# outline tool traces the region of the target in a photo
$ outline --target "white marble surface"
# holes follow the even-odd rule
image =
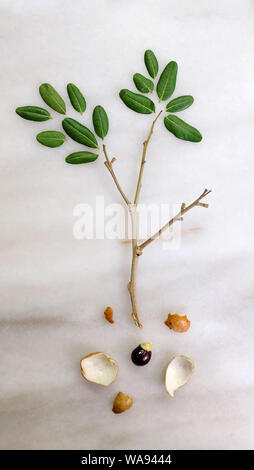
[[[1,109],[1,220],[0,287],[1,291],[0,330],[1,359],[0,364],[0,448],[5,449],[249,449],[253,447],[253,351],[254,324],[253,319],[254,282],[253,265],[253,169],[254,126],[253,111],[254,2],[249,0],[195,0],[141,0],[137,1],[95,0],[43,0],[0,0]],[[120,88],[131,87],[132,73],[145,71],[142,61],[143,50],[153,48],[163,66],[170,59],[178,60],[179,72],[176,94],[192,93],[197,100],[183,115],[205,135],[202,143],[196,145],[179,141],[169,135],[159,122],[149,150],[141,202],[169,203],[190,201],[206,187],[213,188],[209,210],[197,209],[184,218],[181,249],[164,253],[160,241],[152,244],[140,261],[138,288],[144,325],[141,332],[130,321],[130,306],[126,287],[130,265],[130,247],[118,241],[75,241],[72,235],[73,207],[80,202],[94,203],[96,195],[105,195],[106,203],[121,202],[101,158],[92,167],[70,167],[64,163],[64,155],[80,146],[67,142],[64,147],[53,150],[42,147],[33,138],[39,130],[57,127],[57,114],[51,123],[28,123],[13,113],[16,106],[27,104],[42,105],[37,86],[44,81],[51,82],[66,98],[65,85],[69,81],[79,84],[87,98],[86,123],[90,120],[93,105],[100,103],[108,109],[110,120],[109,149],[118,157],[115,168],[128,194],[133,193],[142,144],[152,117],[136,115],[123,106],[118,97]],[[79,358],[93,350],[104,350],[118,360],[120,369],[117,381],[106,390],[83,381],[79,369]],[[167,361],[176,353],[188,354],[196,362],[196,371],[189,384],[170,399],[163,387],[163,374]],[[187,312],[192,321],[191,329],[186,335],[172,334],[162,323],[169,311]],[[153,358],[149,366],[141,370],[132,365],[129,359],[130,352],[140,341],[153,341]],[[115,416],[111,411],[113,397],[119,390],[129,393],[135,400],[134,407],[123,415]],[[102,311],[108,303],[116,310],[116,323],[112,326],[103,320]],[[75,116],[68,104],[68,115]]]

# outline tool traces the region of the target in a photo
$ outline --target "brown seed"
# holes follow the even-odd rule
[[[113,407],[112,411],[116,414],[122,413],[131,407],[133,403],[133,399],[129,396],[128,395],[121,392],[119,392],[116,396],[114,400]]]
[[[176,314],[168,314],[168,316],[165,322],[166,326],[167,326],[171,329],[176,332],[184,332],[188,331],[189,328],[191,323],[189,319],[188,319],[186,315],[183,315],[175,313]]]
[[[113,316],[113,310],[109,305],[104,311],[104,316],[107,321],[113,324],[114,323]]]

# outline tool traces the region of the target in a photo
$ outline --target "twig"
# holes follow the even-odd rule
[[[103,152],[105,156],[106,159],[104,163],[111,175],[115,183],[117,188],[121,195],[127,205],[131,204],[131,203],[123,191],[120,185],[116,176],[112,165],[115,160],[115,158],[114,158],[110,161],[108,156],[105,144],[103,144]]]
[[[200,203],[200,200],[207,196],[211,191],[212,190],[209,190],[205,189],[203,193],[193,202],[188,206],[187,206],[183,203],[181,207],[181,209],[177,215],[175,216],[166,224],[158,231],[152,236],[144,242],[138,246],[141,254],[143,250],[146,246],[147,246],[154,240],[159,237],[162,233],[164,231],[172,225],[173,225],[175,221],[182,220],[183,220],[182,216],[191,209],[196,206],[199,206],[207,208],[209,204]]]
[[[149,133],[147,138],[143,143],[143,151],[142,156],[140,169],[139,174],[136,191],[134,202],[134,204],[138,204],[139,197],[141,186],[142,179],[144,168],[144,166],[146,162],[145,157],[146,159],[146,154],[148,145],[150,140],[153,133],[154,127],[156,122],[160,116],[163,111],[161,110],[153,122]]]
[[[138,313],[138,308],[136,288],[136,280],[138,263],[139,257],[137,253],[137,232],[136,209],[136,205],[132,203],[129,207],[131,219],[132,233],[132,261],[130,281],[128,284],[128,288],[130,296],[132,308],[132,317],[136,326],[142,329],[142,324],[140,321]]]

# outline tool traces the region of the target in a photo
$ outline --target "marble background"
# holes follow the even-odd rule
[[[253,186],[254,10],[254,0],[131,0],[127,1],[111,0],[24,0],[0,1],[1,109],[1,156],[0,307],[0,448],[7,449],[247,449],[253,448],[254,338],[253,306],[254,296]],[[109,111],[110,131],[107,141],[111,154],[116,155],[115,169],[128,195],[133,194],[143,140],[151,124],[152,117],[138,115],[125,108],[118,97],[120,88],[132,88],[132,73],[145,73],[143,53],[148,47],[155,51],[162,66],[174,58],[180,64],[175,96],[192,93],[196,103],[181,116],[202,131],[204,139],[199,145],[176,140],[159,122],[149,149],[141,200],[145,203],[173,203],[193,200],[205,187],[212,188],[209,210],[198,208],[186,215],[182,228],[182,242],[179,250],[164,252],[161,241],[153,242],[140,261],[138,288],[144,327],[141,332],[131,323],[129,298],[126,287],[130,268],[130,246],[116,240],[75,240],[72,235],[74,206],[80,202],[94,205],[96,196],[105,196],[106,204],[122,202],[103,164],[102,154],[94,165],[79,167],[65,165],[64,156],[81,147],[69,140],[64,146],[54,150],[43,147],[34,139],[36,133],[44,129],[60,129],[60,117],[55,113],[51,123],[33,123],[21,119],[14,113],[15,107],[28,104],[42,105],[37,88],[43,82],[51,82],[67,101],[65,84],[72,81],[84,90],[88,106],[83,122],[90,123],[93,106],[100,103]],[[116,382],[106,389],[85,382],[80,375],[79,360],[83,355],[102,349],[119,361],[120,371]],[[193,357],[197,370],[190,381],[172,400],[163,389],[163,377],[166,364],[173,355],[179,353]],[[153,358],[149,366],[140,370],[129,361],[130,351],[141,341],[153,341]],[[163,323],[169,311],[187,312],[192,322],[191,330],[183,335],[171,333]],[[132,395],[135,402],[131,410],[117,417],[111,411],[113,397],[120,390]],[[106,305],[113,305],[116,321],[113,326],[105,322],[102,313]],[[77,116],[68,103],[68,116]]]

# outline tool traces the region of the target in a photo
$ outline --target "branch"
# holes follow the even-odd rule
[[[141,184],[144,168],[147,149],[151,136],[152,136],[154,127],[156,122],[163,111],[161,110],[153,122],[149,133],[147,139],[144,141],[143,146],[143,150],[141,164],[139,174],[136,191],[134,202],[134,204],[137,204],[139,199],[139,196],[141,188]]]
[[[106,167],[112,176],[117,188],[121,195],[127,205],[131,204],[131,203],[123,191],[119,183],[114,171],[112,164],[115,160],[115,158],[114,158],[110,161],[108,156],[105,144],[103,144],[103,152],[105,156],[106,159],[104,163]]]
[[[156,118],[155,118],[153,122],[147,138],[143,144],[143,148],[141,164],[139,174],[134,202],[133,204],[129,205],[130,215],[131,215],[132,233],[132,261],[130,281],[128,284],[128,290],[129,290],[132,307],[132,317],[136,326],[142,329],[142,324],[139,317],[137,300],[136,285],[136,281],[138,262],[140,253],[137,242],[137,231],[136,210],[140,192],[143,173],[146,155],[148,145],[153,132],[154,127],[157,120],[163,111],[160,111]]]
[[[131,219],[132,229],[132,261],[130,281],[128,284],[128,288],[130,296],[132,307],[132,317],[136,326],[142,329],[142,324],[139,317],[138,308],[137,298],[136,285],[136,280],[138,263],[139,257],[137,253],[137,230],[136,209],[136,205],[132,203],[129,207]]]
[[[207,208],[208,204],[201,203],[200,201],[205,197],[212,191],[210,190],[205,189],[203,193],[193,202],[188,206],[187,206],[183,203],[181,207],[181,209],[177,215],[175,216],[157,232],[152,236],[140,245],[139,244],[138,248],[140,252],[154,240],[159,237],[162,233],[163,232],[172,225],[173,225],[175,221],[183,220],[182,216],[191,209],[196,206],[199,206]]]

